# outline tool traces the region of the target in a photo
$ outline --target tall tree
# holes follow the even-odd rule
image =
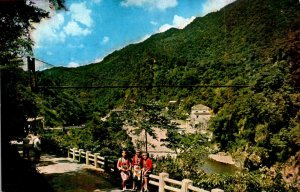
[[[0,57],[2,97],[1,99],[2,111],[2,141],[8,139],[13,136],[22,134],[24,126],[26,122],[26,118],[36,112],[36,108],[34,106],[34,96],[29,92],[27,79],[26,74],[20,67],[23,63],[22,58],[27,55],[31,54],[33,42],[30,38],[29,33],[32,28],[32,22],[39,22],[42,18],[48,16],[46,12],[33,6],[33,4],[29,1],[13,0],[11,1],[1,1],[0,10]]]
[[[23,129],[25,125],[27,117],[34,115],[37,111],[35,104],[35,95],[30,91],[28,78],[26,73],[20,67],[23,63],[22,58],[31,54],[31,49],[33,42],[31,41],[29,33],[32,28],[32,22],[39,22],[42,18],[47,16],[46,12],[33,6],[32,1],[18,0],[5,0],[0,2],[0,59],[1,81],[1,141],[2,165],[3,191],[52,191],[43,179],[38,173],[31,170],[30,164],[25,163],[19,159],[18,152],[7,143],[12,137],[23,135]]]
[[[144,143],[146,152],[148,151],[148,135],[155,139],[157,138],[154,128],[169,129],[175,129],[173,128],[177,125],[173,124],[170,119],[163,111],[162,104],[156,101],[142,101],[137,103],[133,106],[127,106],[124,117],[125,117],[125,121],[129,126],[133,126],[134,128],[134,134],[140,135],[141,134],[145,134],[145,140],[141,142],[143,142]]]

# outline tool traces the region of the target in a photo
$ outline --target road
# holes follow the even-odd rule
[[[62,157],[59,157],[52,155],[45,154],[41,156],[41,161],[37,164],[37,168],[39,172],[43,174],[49,183],[53,188],[55,192],[101,192],[118,192],[122,191],[118,188],[120,182],[110,175],[95,169],[93,166],[89,165],[81,164],[74,162],[70,159]]]

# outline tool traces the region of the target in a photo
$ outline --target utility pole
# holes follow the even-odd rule
[[[148,152],[147,143],[148,145],[147,136],[147,131],[145,129],[145,149],[147,154]]]
[[[32,57],[27,56],[27,60],[29,76],[30,80],[29,78],[31,90],[33,92],[37,92],[36,74],[35,71],[35,58],[30,58]],[[33,129],[35,131],[37,131],[37,121],[36,123],[37,116],[38,115],[34,114],[34,118]]]
[[[37,91],[36,80],[35,65],[35,58],[32,58],[28,56],[27,59],[28,69],[30,81],[30,85],[32,92],[36,92]]]

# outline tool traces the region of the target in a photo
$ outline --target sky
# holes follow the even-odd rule
[[[42,0],[35,0],[36,5],[50,12],[50,17],[35,25],[35,29],[31,32],[31,36],[35,43],[33,49],[34,57],[51,65],[69,67],[76,67],[102,61],[105,56],[130,44],[142,42],[154,34],[163,32],[173,27],[175,28],[182,29],[190,23],[197,17],[202,17],[208,13],[216,11],[235,0],[66,0],[66,4],[67,10],[55,11],[50,9],[48,4],[45,5]],[[37,61],[37,70],[46,68],[46,65]]]

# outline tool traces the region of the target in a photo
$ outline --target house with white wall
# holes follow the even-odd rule
[[[190,123],[191,127],[197,129],[201,131],[202,130],[206,130],[208,127],[208,123],[212,115],[211,109],[208,107],[204,105],[200,104],[196,105],[191,108],[190,120]]]

